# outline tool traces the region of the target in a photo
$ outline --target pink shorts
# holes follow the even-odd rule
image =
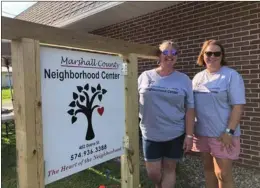
[[[224,159],[228,159],[235,160],[239,159],[240,149],[240,137],[233,137],[232,143],[233,141],[233,146],[231,150],[232,151],[228,150],[224,147],[223,152],[222,149],[222,144],[221,142],[216,139],[218,138],[210,137],[199,136],[195,137],[195,135],[193,139],[193,144],[192,151],[197,152],[205,152],[209,153],[214,157]]]

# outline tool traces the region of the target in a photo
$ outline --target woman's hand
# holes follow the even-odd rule
[[[222,151],[224,150],[224,146],[230,154],[231,151],[232,152],[233,143],[232,142],[232,135],[226,134],[228,133],[224,133],[217,139],[221,142],[222,142],[221,152]]]
[[[184,152],[185,153],[190,151],[192,147],[193,143],[193,139],[189,137],[186,136],[184,142],[183,146]]]

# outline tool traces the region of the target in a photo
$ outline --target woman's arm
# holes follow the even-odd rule
[[[244,106],[243,104],[236,104],[238,105],[233,105],[229,120],[228,127],[229,129],[236,130],[236,128],[239,123],[243,112]]]
[[[194,108],[187,108],[185,116],[186,135],[184,141],[183,148],[185,153],[190,151],[192,147],[193,139],[192,140],[193,136],[194,122]]]
[[[238,105],[233,105],[228,124],[228,126],[227,128],[234,131],[236,130],[238,124],[239,124],[242,114],[244,105],[242,104],[236,104]],[[225,132],[217,139],[220,140],[222,142],[222,146],[221,150],[223,151],[224,147],[226,147],[228,152],[232,152],[232,134]]]
[[[232,136],[234,133],[238,125],[241,118],[244,106],[246,103],[244,82],[241,76],[237,72],[233,72],[231,77],[230,80],[228,92],[229,103],[232,107],[232,108],[228,123],[227,128],[224,132],[219,138],[219,139],[222,143],[222,150],[226,147],[228,152],[232,152]]]
[[[194,108],[188,108],[186,112],[185,123],[186,121],[185,125],[186,123],[186,135],[191,135],[191,136],[193,135],[194,127],[194,123],[195,115]]]
[[[183,147],[185,153],[190,151],[192,147],[194,126],[195,119],[194,106],[194,99],[192,85],[192,81],[190,80],[188,80],[187,96],[186,99],[185,103],[186,103],[185,124],[186,135],[185,138],[184,142]]]
[[[244,106],[244,105],[246,102],[245,93],[245,89],[244,82],[241,76],[237,72],[233,72],[231,76],[229,86],[228,93],[229,103],[232,107],[228,123],[227,128],[231,129],[234,131],[235,131],[239,123],[243,112]]]
[[[193,135],[195,119],[194,101],[193,88],[193,81],[189,80],[188,81],[188,85],[186,101],[186,108],[185,121],[186,131],[186,135],[190,135],[191,136]]]

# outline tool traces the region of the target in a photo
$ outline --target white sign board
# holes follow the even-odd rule
[[[41,79],[42,105],[43,135],[44,152],[45,170],[45,185],[88,168],[122,155],[123,153],[123,140],[125,128],[125,106],[124,77],[122,70],[123,60],[117,56],[107,55],[47,47],[40,46]]]

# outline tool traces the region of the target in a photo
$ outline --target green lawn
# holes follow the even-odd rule
[[[2,97],[2,103],[8,102],[11,101],[11,93],[10,89],[2,89],[2,93],[1,91]]]
[[[45,187],[48,188],[97,188],[101,185],[105,185],[109,188],[109,185],[118,185],[118,188],[120,188],[120,164],[112,160],[107,162],[88,169],[58,181],[50,184]],[[15,135],[13,130],[9,134],[9,138],[6,137],[5,132],[5,126],[2,126],[2,145],[1,149],[2,155],[1,159],[2,165],[2,180],[1,185],[5,188],[17,188],[16,173],[16,156]],[[142,187],[147,188],[152,187],[151,182],[147,180],[147,178],[143,170],[141,178]],[[106,176],[106,172],[108,169],[110,172],[110,176],[108,179]]]
[[[101,185],[105,185],[109,188],[113,187],[110,185],[118,185],[118,188],[120,188],[120,164],[112,160],[99,165],[98,165],[93,168],[90,168],[83,171],[60,180],[50,184],[45,187],[48,188],[97,188]],[[16,150],[15,135],[13,125],[11,125],[11,130],[9,133],[9,137],[7,138],[5,130],[5,126],[2,125],[2,134],[1,141],[2,139],[1,149],[2,175],[2,179],[1,186],[5,188],[16,188],[17,184],[16,163]],[[176,188],[195,188],[188,185],[189,180],[189,175],[186,174],[192,174],[191,171],[187,172],[183,164],[177,165],[177,177]],[[154,187],[151,182],[148,178],[144,167],[144,163],[142,157],[142,152],[140,146],[140,153],[141,157],[140,164],[140,180],[141,188],[150,188]],[[109,178],[106,177],[106,171],[109,170],[110,174]]]

